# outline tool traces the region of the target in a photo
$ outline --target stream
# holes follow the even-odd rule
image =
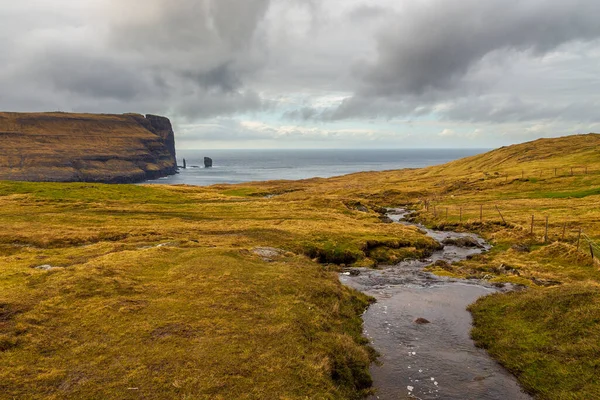
[[[517,380],[483,350],[476,347],[470,337],[472,318],[466,308],[480,297],[499,291],[512,290],[510,286],[500,289],[480,280],[465,280],[440,277],[424,271],[425,267],[439,260],[453,263],[488,250],[492,247],[475,234],[430,230],[421,225],[405,222],[404,219],[409,212],[403,209],[391,209],[388,215],[394,222],[417,227],[440,243],[448,240],[465,239],[473,245],[465,248],[455,244],[448,244],[426,260],[412,260],[375,270],[363,268],[357,268],[342,274],[340,278],[343,283],[373,297],[377,300],[363,315],[365,335],[380,354],[381,365],[372,365],[371,371],[377,393],[370,399],[406,399],[507,400],[532,399],[519,388]]]

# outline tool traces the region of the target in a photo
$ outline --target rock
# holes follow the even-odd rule
[[[213,161],[212,159],[208,157],[204,157],[204,160],[205,168],[212,168],[213,166]]]
[[[419,318],[414,321],[415,323],[416,324],[421,325],[430,324],[431,322],[424,318]]]
[[[285,253],[285,251],[280,249],[269,247],[259,247],[252,250],[253,253],[259,256],[264,260],[262,261],[272,262],[277,258],[281,256]]]
[[[369,213],[369,209],[365,206],[359,203],[355,208],[358,211],[367,213],[368,211]]]
[[[183,158],[183,167],[181,168],[186,169],[187,169],[187,163],[185,158]]]
[[[393,220],[389,217],[387,215],[383,215],[379,217],[380,221],[384,223],[389,224],[393,223]]]
[[[34,267],[34,269],[40,270],[47,271],[54,269],[54,267],[50,265],[42,265]]]
[[[464,236],[462,237],[452,238],[448,238],[442,241],[442,244],[447,245],[451,245],[459,247],[474,248],[484,248],[484,246],[476,239],[469,236]]]

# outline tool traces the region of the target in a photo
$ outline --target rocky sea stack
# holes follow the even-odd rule
[[[62,182],[134,183],[171,175],[177,173],[174,132],[168,118],[153,115],[125,114],[121,115],[60,113],[0,113],[0,180]]]

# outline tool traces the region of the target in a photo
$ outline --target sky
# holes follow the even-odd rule
[[[600,1],[592,0],[71,0],[0,1],[0,111],[50,111],[158,114],[168,116],[174,124],[178,149],[300,148],[438,148],[459,147],[489,148],[536,139],[600,131]]]

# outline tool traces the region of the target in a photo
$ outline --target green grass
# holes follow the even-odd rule
[[[485,348],[507,368],[517,376],[524,387],[535,394],[541,399],[591,399],[600,398],[597,375],[600,367],[600,343],[597,339],[600,328],[600,288],[596,285],[578,285],[566,287],[489,296],[482,299],[470,308],[475,320],[475,327],[472,334],[477,344]]]
[[[566,198],[584,198],[589,196],[593,196],[600,195],[600,187],[595,188],[584,190],[575,191],[567,192],[540,192],[531,194],[531,198],[553,198],[557,199]]]

